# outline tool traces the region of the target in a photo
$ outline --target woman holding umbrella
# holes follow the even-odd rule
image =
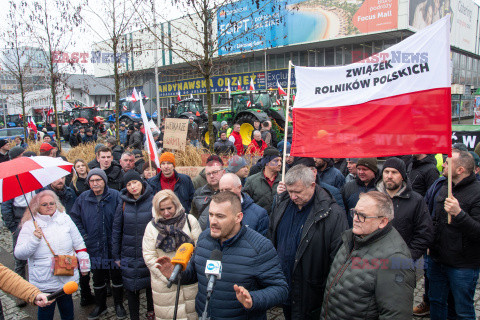
[[[156,261],[159,257],[166,256],[173,257],[178,249],[183,243],[188,242],[193,244],[197,242],[199,236],[202,231],[198,222],[194,216],[186,213],[180,201],[173,191],[167,189],[159,191],[154,197],[152,212],[153,218],[146,228],[143,240],[143,255],[146,264],[150,270],[153,295],[155,307],[155,315],[157,320],[168,319],[172,319],[174,312],[174,305],[177,287],[167,288],[168,279],[161,274],[160,270],[156,268]],[[197,285],[183,285],[180,290],[180,296],[178,308],[178,319],[197,319],[197,315],[195,311],[195,298],[197,291]]]
[[[76,255],[78,259],[81,273],[86,274],[90,269],[90,260],[83,239],[76,226],[71,219],[64,211],[64,209],[55,193],[49,190],[45,190],[35,195],[29,204],[30,208],[25,213],[21,223],[21,229],[14,252],[15,256],[20,259],[28,259],[29,267],[29,281],[45,293],[52,293],[62,288],[68,281],[78,281],[79,277],[78,269],[74,270],[73,276],[55,276],[52,263],[54,263],[54,255]],[[57,303],[62,320],[74,320],[74,309],[71,295],[65,295],[58,298],[51,305],[38,308],[38,320],[49,320],[53,319]]]
[[[150,282],[150,273],[144,261],[142,254],[142,242],[145,229],[151,218],[153,193],[150,185],[145,182],[137,171],[133,170],[129,170],[123,177],[123,182],[126,188],[121,191],[121,197],[122,201],[117,209],[113,225],[112,236],[112,254],[115,261],[122,270],[123,283],[126,290],[129,310],[131,320],[138,320],[140,303],[139,296],[140,290],[146,289],[147,305],[147,320],[153,320],[154,318],[152,294]]]

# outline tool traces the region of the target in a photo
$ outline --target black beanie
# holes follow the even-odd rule
[[[132,169],[130,170],[129,170],[124,174],[123,179],[124,186],[126,186],[128,183],[129,182],[133,180],[137,180],[143,183],[143,180],[140,175],[136,170]]]
[[[404,161],[400,159],[395,157],[391,157],[386,160],[383,166],[382,174],[383,174],[383,170],[385,170],[385,168],[393,168],[399,171],[399,172],[402,176],[402,177],[405,182],[407,181],[407,177],[406,168]]]

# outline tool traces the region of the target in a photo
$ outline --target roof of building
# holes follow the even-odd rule
[[[67,86],[72,89],[79,89],[86,92],[89,96],[100,95],[114,95],[114,79],[110,78],[97,78],[92,75],[70,74],[66,80]]]

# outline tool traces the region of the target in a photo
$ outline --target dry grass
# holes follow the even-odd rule
[[[176,163],[176,166],[203,166],[210,153],[207,149],[203,148],[199,149],[189,145],[187,145],[184,151],[174,151]],[[84,159],[87,163],[95,158],[95,143],[85,144],[83,144],[71,149],[67,152],[62,152],[69,162],[73,163],[77,159]],[[40,155],[40,149],[41,143],[31,144],[28,145],[27,151],[33,151]],[[245,158],[249,167],[256,162],[257,159],[250,159],[254,157],[251,157],[245,154]],[[145,150],[143,150],[144,159],[147,163],[149,158]],[[227,162],[230,157],[223,157],[224,165],[227,166]]]

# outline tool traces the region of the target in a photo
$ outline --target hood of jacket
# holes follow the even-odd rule
[[[435,158],[435,155],[431,154],[428,154],[426,157],[420,160],[417,160],[414,156],[413,159],[412,164],[412,168],[415,169],[423,165],[429,164],[433,164],[436,168],[437,162]]]

